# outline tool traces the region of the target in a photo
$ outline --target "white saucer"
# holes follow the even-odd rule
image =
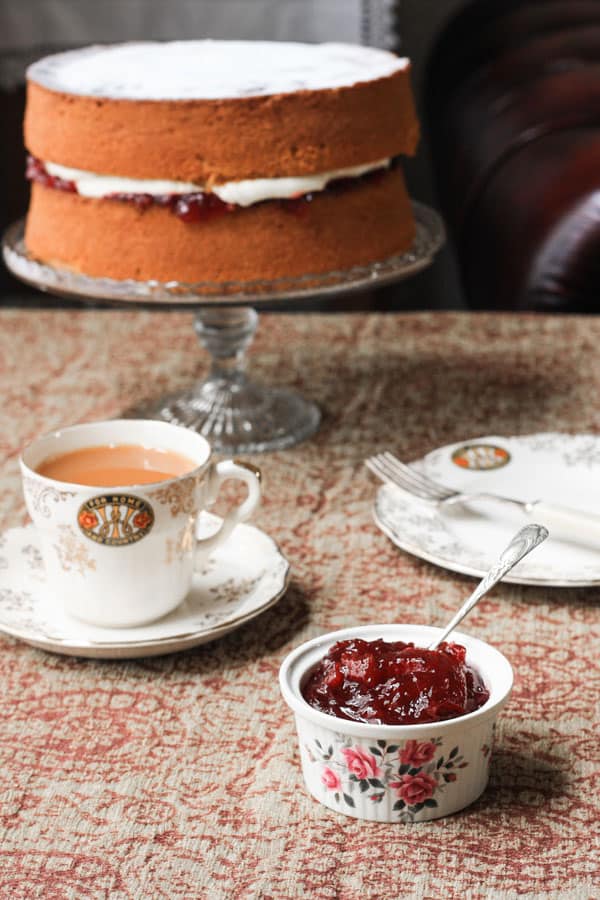
[[[210,561],[195,575],[192,589],[183,603],[173,612],[154,623],[134,628],[116,629],[95,627],[78,621],[65,613],[60,604],[46,589],[44,568],[33,524],[0,533],[0,631],[40,648],[62,654],[98,658],[129,658],[160,655],[184,650],[215,639],[241,626],[275,603],[285,592],[289,579],[289,564],[272,539],[258,528],[244,524],[237,526],[231,537],[218,547]],[[208,533],[214,530],[217,518],[205,513],[201,519]]]
[[[412,464],[427,475],[450,488],[496,493],[524,500],[542,499],[596,513],[600,508],[600,435],[541,433],[514,437],[486,436],[439,448]],[[374,506],[374,521],[398,547],[418,557],[455,572],[482,577],[491,566],[516,530],[529,520],[516,508],[485,501],[439,509],[387,483],[379,489]],[[513,583],[568,587],[600,586],[600,553],[596,550],[551,538],[518,565],[504,580]],[[479,445],[489,445],[498,448],[497,452],[486,450],[460,452]]]

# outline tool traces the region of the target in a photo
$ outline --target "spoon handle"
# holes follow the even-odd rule
[[[497,563],[492,567],[453,618],[439,637],[427,648],[434,651],[439,645],[473,608],[481,598],[511,570],[514,566],[548,537],[548,530],[539,524],[529,524],[520,530],[513,538],[501,555]]]

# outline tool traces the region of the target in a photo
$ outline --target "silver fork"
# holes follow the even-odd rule
[[[438,504],[449,505],[483,499],[490,500],[496,500],[516,505],[521,508],[527,513],[531,513],[533,509],[539,501],[527,502],[493,494],[478,492],[474,493],[457,491],[443,486],[410,466],[403,463],[388,451],[384,453],[370,457],[365,462],[366,466],[381,480],[395,484],[410,493],[422,499]]]
[[[447,506],[463,503],[467,504],[475,500],[487,500],[516,506],[529,518],[533,517],[551,531],[552,536],[596,547],[600,546],[600,516],[580,510],[539,500],[527,501],[485,492],[471,492],[454,490],[440,484],[402,462],[388,451],[368,458],[365,462],[366,466],[382,481],[394,484],[416,497],[439,506]]]

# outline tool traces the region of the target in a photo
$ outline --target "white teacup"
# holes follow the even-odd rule
[[[69,427],[41,437],[24,450],[20,460],[25,502],[39,535],[49,588],[70,614],[90,624],[108,627],[127,627],[152,622],[176,608],[189,592],[199,553],[204,560],[231,533],[236,524],[250,517],[260,501],[260,473],[254,467],[232,460],[212,462],[210,444],[199,434],[178,426],[155,420],[112,420]],[[189,459],[195,466],[181,476],[150,484],[97,487],[60,481],[40,475],[36,470],[46,460],[78,449],[108,445],[138,445],[174,452]],[[236,478],[246,483],[249,492],[242,503],[228,512],[217,533],[199,540],[195,532],[197,516],[215,500],[222,482]]]

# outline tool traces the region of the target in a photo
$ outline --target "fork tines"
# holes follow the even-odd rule
[[[366,466],[382,481],[394,484],[422,499],[434,502],[442,501],[454,493],[454,492],[438,484],[402,462],[389,452],[385,452],[368,458],[365,462]]]

